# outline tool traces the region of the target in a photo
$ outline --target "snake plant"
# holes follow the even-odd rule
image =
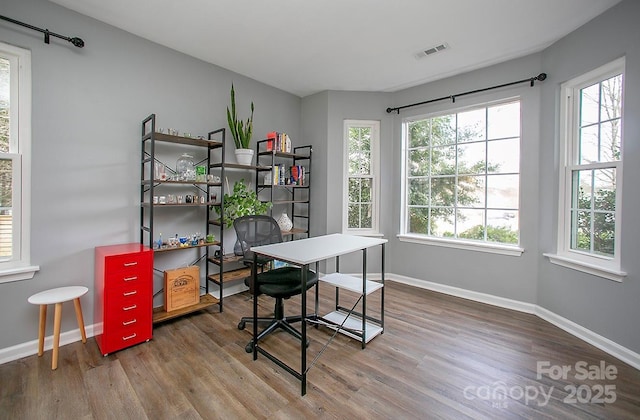
[[[232,84],[230,96],[231,98],[231,111],[227,106],[227,113],[228,123],[236,148],[241,149],[248,149],[253,133],[253,125],[254,103],[251,101],[251,116],[245,121],[238,118],[236,110],[235,95],[234,85]]]

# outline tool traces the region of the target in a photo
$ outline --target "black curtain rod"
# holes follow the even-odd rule
[[[0,19],[34,30],[40,32],[44,34],[44,42],[49,45],[50,41],[50,35],[67,41],[71,43],[75,46],[79,48],[84,47],[85,43],[81,38],[75,37],[68,37],[52,32],[47,29],[42,29],[19,21],[0,15]]]
[[[449,99],[455,103],[456,96],[458,97],[477,93],[509,86],[526,82],[529,82],[531,87],[533,87],[536,80],[540,81],[544,81],[548,75],[545,73],[541,73],[537,76],[509,83],[494,86],[475,90],[457,94],[429,100],[393,108],[387,108],[386,111],[387,113],[396,112],[399,114],[401,109],[412,107]]]

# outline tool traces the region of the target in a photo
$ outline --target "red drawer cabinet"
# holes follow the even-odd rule
[[[95,338],[100,350],[103,355],[152,339],[152,311],[153,251],[149,248],[138,243],[95,247],[95,281],[94,324],[96,329]]]

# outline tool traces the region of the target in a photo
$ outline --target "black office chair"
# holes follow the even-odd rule
[[[258,262],[256,285],[252,284],[253,277],[249,276],[244,280],[252,292],[255,286],[258,294],[263,294],[276,298],[274,316],[270,318],[262,317],[258,318],[259,323],[268,323],[267,327],[258,334],[257,340],[261,340],[269,334],[280,328],[301,340],[302,336],[300,332],[291,326],[291,323],[302,321],[301,316],[295,316],[285,317],[283,300],[302,293],[301,279],[301,267],[288,266],[272,269],[265,269],[266,265],[272,260],[259,256]],[[250,249],[251,247],[282,242],[282,236],[280,228],[276,221],[270,216],[262,215],[250,215],[235,219],[233,223],[238,239],[242,246],[244,263],[252,266],[254,256]],[[317,284],[317,273],[307,270],[307,290]],[[243,317],[238,325],[238,329],[243,330],[248,322],[253,322],[253,317]],[[253,339],[245,348],[246,352],[253,353]]]

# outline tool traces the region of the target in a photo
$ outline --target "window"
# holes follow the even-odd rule
[[[344,126],[345,162],[343,191],[345,191],[343,210],[343,231],[357,234],[370,235],[379,233],[378,220],[379,174],[379,137],[380,125],[379,121],[345,120]]]
[[[30,52],[7,44],[0,43],[0,282],[13,281],[32,277],[39,267],[31,267],[29,246],[30,228],[30,115],[31,111]]]
[[[519,246],[520,124],[520,101],[513,99],[426,118],[405,120],[403,125],[404,151],[404,179],[402,237],[447,246],[452,246],[518,255],[522,252]]]
[[[620,270],[620,210],[622,170],[622,134],[624,59],[621,59],[562,84],[561,147],[558,246],[558,254],[549,256],[553,262],[619,281],[625,275]]]

